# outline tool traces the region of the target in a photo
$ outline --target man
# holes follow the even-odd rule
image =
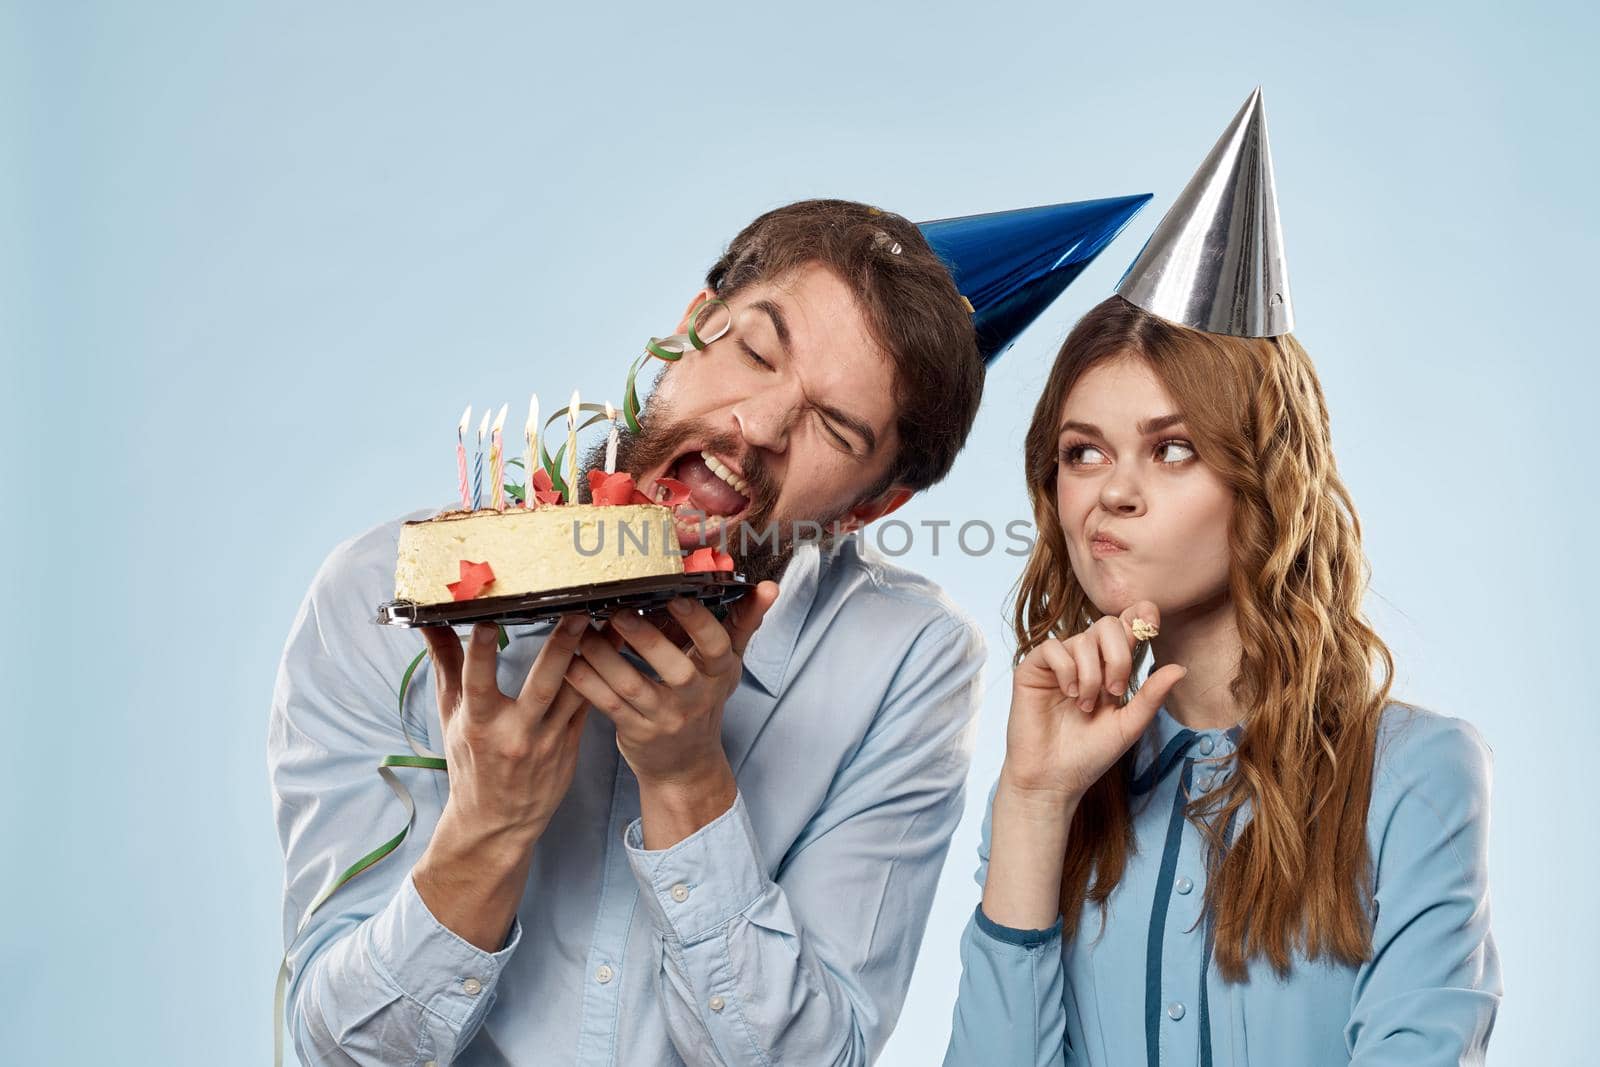
[[[603,634],[570,617],[548,633],[518,632],[497,652],[494,626],[479,625],[464,647],[448,628],[425,630],[439,715],[425,714],[423,699],[394,705],[417,635],[371,624],[373,606],[390,598],[399,519],[338,546],[317,574],[287,641],[273,704],[268,756],[287,871],[284,923],[292,978],[287,1015],[296,1048],[313,1064],[867,1064],[881,1051],[901,1007],[949,839],[960,817],[984,652],[980,631],[927,580],[873,557],[852,534],[947,474],[974,420],[984,372],[968,305],[920,230],[899,216],[845,201],[805,201],[764,214],[736,237],[688,305],[725,301],[730,329],[662,373],[639,435],[626,441],[619,462],[647,493],[669,474],[690,486],[702,523],[679,525],[684,546],[725,539],[747,573],[768,578],[722,623],[693,601],[674,604],[674,637],[650,620],[617,618]],[[449,773],[394,769],[417,793],[415,833],[301,921],[317,892],[391,830],[395,807],[372,765],[416,738],[447,755]],[[795,535],[807,521],[831,531],[822,545]]]

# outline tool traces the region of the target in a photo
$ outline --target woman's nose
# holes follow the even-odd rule
[[[1138,514],[1143,508],[1142,493],[1134,478],[1127,473],[1115,472],[1101,485],[1100,502],[1105,509],[1121,514]]]

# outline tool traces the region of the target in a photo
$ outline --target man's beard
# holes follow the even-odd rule
[[[791,561],[801,541],[818,544],[824,552],[830,551],[841,536],[832,527],[851,510],[847,505],[829,515],[808,519],[776,519],[775,506],[780,489],[757,454],[744,449],[735,435],[717,432],[693,419],[674,420],[664,397],[652,396],[649,417],[638,434],[620,426],[615,469],[638,476],[680,458],[687,442],[697,439],[706,451],[734,458],[747,485],[749,503],[741,520],[723,529],[711,543],[733,557],[736,570],[752,582],[780,579]],[[587,487],[587,472],[604,469],[606,443],[590,447],[582,459],[579,487]],[[662,477],[673,476],[669,469]]]

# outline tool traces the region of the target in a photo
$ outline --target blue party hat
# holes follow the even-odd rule
[[[932,221],[918,224],[926,239],[950,271],[958,289],[972,305],[979,349],[986,364],[992,364],[1094,259],[1152,197],[1144,194],[1018,209]]]

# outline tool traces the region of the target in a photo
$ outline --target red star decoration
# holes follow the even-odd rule
[[[592,470],[587,473],[592,502],[596,505],[603,506],[623,505],[636,502],[635,498],[642,498],[642,494],[637,493],[633,477],[629,472],[618,472],[608,475],[602,471]]]
[[[673,478],[664,477],[657,480],[656,490],[659,497],[664,488],[667,492],[666,497],[653,502],[669,507],[674,507],[679,504],[688,501],[690,497],[690,489],[685,483]]]
[[[684,573],[731,571],[734,569],[734,562],[731,556],[709,546],[705,546],[696,550],[684,559]]]
[[[462,560],[459,563],[460,581],[446,585],[456,602],[475,599],[484,588],[494,582],[495,577],[489,562],[473,562]]]
[[[534,498],[539,504],[560,504],[562,500],[562,494],[554,489],[554,483],[548,471],[541,467],[535,471],[533,478]]]

